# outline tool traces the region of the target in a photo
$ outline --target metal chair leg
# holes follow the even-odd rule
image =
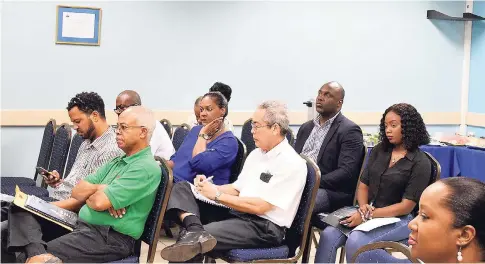
[[[316,248],[319,246],[319,243],[316,237],[316,234],[315,233],[320,231],[320,230],[316,228],[312,228],[312,232],[311,232],[313,243],[314,243]]]
[[[310,236],[312,236],[313,232],[312,228],[309,228],[306,241],[306,246],[303,252],[302,257],[302,263],[309,263],[309,260],[312,243],[312,240]]]
[[[345,259],[345,253],[346,255],[345,249],[345,245],[341,247],[340,250],[340,254],[339,263],[344,263]]]
[[[206,255],[204,258],[203,264],[204,263],[216,263],[216,260],[215,259],[211,257]]]

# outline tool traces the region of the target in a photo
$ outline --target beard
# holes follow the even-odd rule
[[[95,128],[94,124],[92,120],[89,120],[90,123],[89,124],[88,130],[86,132],[83,137],[84,139],[88,139],[92,141],[93,141],[94,137],[94,134]]]

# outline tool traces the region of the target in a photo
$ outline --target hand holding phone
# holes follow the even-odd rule
[[[37,173],[41,175],[45,178],[47,179],[51,178],[51,176],[52,174],[47,170],[42,167],[36,167]]]
[[[52,187],[57,187],[60,183],[61,181],[59,173],[55,170],[54,170],[51,172],[50,172],[45,169],[41,167],[37,167],[37,172],[42,175],[48,185]]]

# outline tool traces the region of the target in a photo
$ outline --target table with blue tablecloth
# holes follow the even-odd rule
[[[441,178],[445,178],[450,177],[459,176],[460,172],[459,165],[458,161],[457,161],[454,153],[456,147],[450,146],[435,146],[427,145],[425,146],[421,146],[420,149],[427,152],[433,156],[440,164],[441,168]]]
[[[477,179],[485,183],[485,150],[483,150],[462,146],[437,146],[427,145],[425,146],[421,146],[420,149],[429,153],[440,163],[441,169],[441,178],[453,177],[458,176],[462,176]],[[372,148],[369,148],[369,154],[370,152]]]

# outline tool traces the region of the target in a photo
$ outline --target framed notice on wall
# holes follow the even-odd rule
[[[99,46],[100,44],[101,12],[101,8],[85,7],[65,6],[57,5],[56,44],[86,45]]]

